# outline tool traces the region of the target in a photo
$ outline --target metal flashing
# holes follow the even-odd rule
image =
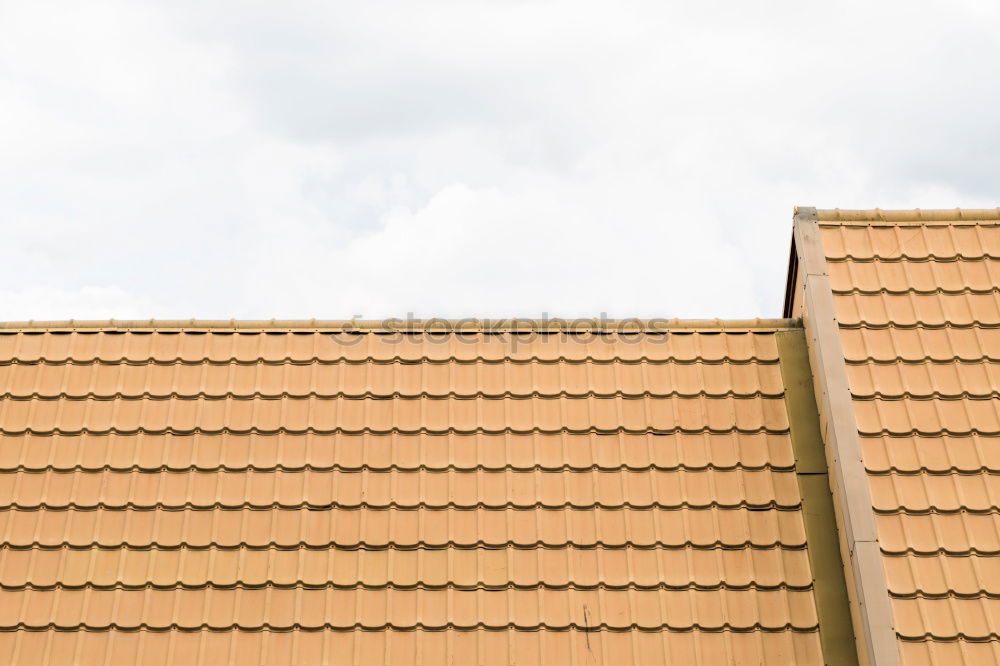
[[[796,474],[802,499],[802,509],[819,623],[820,638],[826,663],[847,666],[859,664],[851,616],[831,487],[821,433],[805,336],[803,331],[791,331],[776,334],[792,443],[795,456]]]
[[[794,235],[798,262],[804,288],[804,326],[813,375],[821,428],[832,480],[842,544],[846,549],[850,567],[846,577],[851,583],[848,589],[861,661],[872,666],[896,666],[900,661],[886,579],[878,547],[877,535],[867,474],[862,459],[861,444],[851,394],[826,262],[819,234],[817,211],[813,208],[796,208],[794,219]]]

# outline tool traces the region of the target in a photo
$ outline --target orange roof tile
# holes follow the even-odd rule
[[[802,664],[853,661],[847,597],[862,660],[874,664],[1000,663],[1000,386],[1000,210],[905,211],[799,209],[785,307],[798,321],[400,321],[196,321],[14,322],[0,325],[0,661],[7,663],[156,664],[221,662],[399,664],[458,663],[502,664],[663,663]]]
[[[1000,219],[995,211],[819,211],[817,217],[840,330],[849,382],[878,531],[878,539],[903,663],[997,663],[1000,637],[1000,558],[1000,459],[997,454],[1000,427],[1000,271]]]
[[[784,321],[621,332],[389,332],[370,327],[203,325],[10,325],[0,332],[0,661],[12,663],[216,663],[220,662],[317,663],[344,658],[354,664],[823,663],[817,606],[776,330],[791,324]],[[955,389],[946,372],[931,385]]]
[[[336,663],[346,658],[357,664],[398,664],[403,666],[451,663],[489,666],[598,663],[677,664],[707,663],[774,664],[823,663],[811,634],[792,631],[762,632],[654,632],[474,630],[466,631],[355,631],[201,631],[69,632],[60,631],[18,632],[19,641],[2,656],[17,664],[77,663],[86,666],[105,664],[111,657],[131,664],[224,663]]]

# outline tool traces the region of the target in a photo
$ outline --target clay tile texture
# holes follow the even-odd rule
[[[1000,511],[1000,233],[998,211],[818,211],[816,217],[847,374],[884,575],[900,662],[906,664],[996,664],[1000,658],[1000,544],[997,518]]]
[[[784,320],[594,323],[579,328],[535,322],[424,323],[402,328],[377,322],[272,321],[14,322],[0,325],[0,664],[274,664],[580,666],[588,665],[999,664],[1000,656],[1000,225],[999,211],[800,211],[796,213]]]
[[[0,659],[3,663],[158,664],[202,663],[333,664],[822,664],[824,656],[780,350],[800,343],[802,333],[785,321],[782,326],[614,332],[460,333],[239,329],[25,329],[0,331]]]

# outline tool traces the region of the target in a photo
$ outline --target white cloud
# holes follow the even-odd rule
[[[422,316],[581,314],[692,316],[776,316],[780,304],[793,205],[911,207],[996,206],[998,197],[1000,64],[990,48],[1000,22],[994,2],[773,3],[766,9],[729,0],[715,3],[434,1],[418,3],[375,1],[353,5],[313,2],[129,3],[107,0],[84,4],[6,3],[0,11],[0,223],[4,251],[0,319],[111,317],[376,317],[413,311]]]
[[[91,320],[116,319],[148,319],[147,313],[158,310],[159,305],[144,297],[117,286],[84,286],[74,289],[66,289],[38,286],[30,286],[22,289],[12,290],[0,289],[0,301],[5,309],[18,314],[17,320],[58,320],[67,319],[65,312],[75,312],[74,319]]]

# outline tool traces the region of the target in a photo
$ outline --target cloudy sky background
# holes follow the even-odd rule
[[[376,318],[413,312],[420,316],[573,316],[768,317],[780,315],[794,204],[824,207],[992,207],[1000,204],[1000,4],[994,0],[850,2],[742,2],[422,0],[418,2],[40,2],[0,1],[0,319],[95,318]]]

